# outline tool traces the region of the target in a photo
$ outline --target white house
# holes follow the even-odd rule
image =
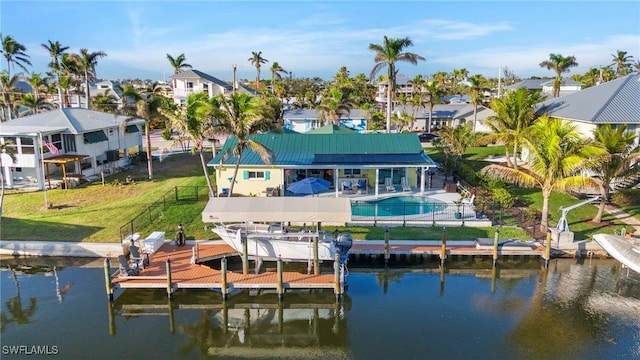
[[[329,120],[323,120],[321,111],[313,109],[288,109],[283,112],[284,128],[290,130],[301,133],[304,133],[323,126],[330,122]],[[357,132],[361,132],[367,129],[367,122],[364,110],[358,109],[352,109],[348,116],[343,114],[340,118],[340,125],[354,130]]]
[[[397,106],[395,113],[404,113],[413,116],[415,113],[415,120],[410,131],[425,131],[430,132],[441,129],[446,126],[455,127],[470,122],[474,122],[474,105],[465,103],[451,103],[447,104],[434,104],[431,116],[431,123],[429,124],[430,110],[428,106],[424,107],[420,107],[414,110],[414,106]],[[485,125],[485,121],[490,117],[495,116],[495,112],[489,108],[481,105],[478,105],[475,117],[476,121],[474,128],[476,132],[487,132],[491,130]]]
[[[186,104],[187,97],[192,93],[203,92],[207,92],[209,99],[218,94],[230,94],[233,90],[233,86],[221,80],[198,70],[190,69],[181,72],[173,76],[173,98],[176,104]]]
[[[527,79],[511,85],[504,87],[505,90],[516,90],[520,88],[525,88],[530,91],[540,91],[541,95],[549,98],[553,96],[553,85],[555,79],[544,78],[546,79]],[[570,79],[562,79],[559,90],[560,97],[580,91],[582,88],[582,83],[574,81]]]
[[[640,146],[640,74],[632,74],[567,95],[545,101],[536,106],[537,115],[547,114],[552,117],[558,118],[570,121],[576,125],[577,129],[584,137],[593,138],[593,131],[600,125],[609,123],[613,126],[625,124],[628,131],[636,135],[636,141]]]
[[[13,150],[13,158],[6,153],[2,154],[1,164],[6,188],[13,188],[26,183],[44,190],[46,178],[63,178],[65,184],[70,177],[80,178],[97,175],[102,171],[109,172],[128,164],[130,152],[142,152],[142,137],[141,126],[145,120],[130,120],[124,131],[120,131],[121,124],[130,118],[81,108],[63,108],[20,118],[2,123],[0,127],[0,143]],[[42,141],[51,145],[42,146]]]

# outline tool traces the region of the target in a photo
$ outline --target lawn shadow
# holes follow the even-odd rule
[[[85,238],[87,238],[99,231],[104,229],[101,227],[89,226],[32,220],[12,218],[8,217],[2,219],[0,226],[0,238],[4,240],[35,240],[58,241],[80,241]],[[28,232],[24,231],[28,228]]]

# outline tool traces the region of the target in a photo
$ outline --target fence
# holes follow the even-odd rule
[[[161,196],[160,199],[150,204],[139,214],[133,218],[126,224],[121,226],[119,232],[121,241],[129,235],[135,233],[137,229],[143,228],[151,224],[156,220],[162,217],[163,212],[170,207],[181,204],[191,202],[196,202],[208,199],[208,186],[176,186]]]
[[[476,222],[491,220],[484,211],[475,211],[473,204],[468,203],[462,204],[447,204],[440,202],[415,202],[395,204],[381,203],[356,202],[352,204],[352,222],[377,224],[400,223],[404,226],[433,226],[445,224],[450,225],[461,225],[470,224]]]

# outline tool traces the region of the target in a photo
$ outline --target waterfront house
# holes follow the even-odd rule
[[[142,136],[141,127],[145,120],[130,120],[124,131],[120,131],[120,126],[129,116],[116,116],[112,114],[80,108],[62,108],[20,118],[2,123],[0,130],[0,143],[6,145],[11,140],[15,160],[4,154],[2,158],[2,168],[6,188],[22,187],[26,184],[41,190],[50,185],[52,178],[62,178],[66,186],[74,186],[68,179],[73,178],[79,181],[90,176],[96,176],[102,171],[109,173],[128,164],[131,153],[142,151]],[[43,140],[46,144],[41,146]]]
[[[322,127],[331,121],[329,121],[323,118],[322,112],[315,109],[288,109],[283,112],[284,128],[298,132],[303,133]],[[367,129],[367,121],[364,110],[358,109],[352,109],[348,115],[342,115],[339,120],[341,126],[354,130],[357,132],[361,132]]]
[[[373,133],[364,134],[346,130],[327,133],[321,131],[305,133],[268,133],[255,135],[251,138],[275,152],[270,165],[265,164],[259,155],[248,148],[243,152],[234,190],[234,194],[251,196],[293,195],[286,191],[288,184],[309,177],[322,178],[330,182],[337,197],[345,190],[378,195],[379,189],[388,190],[387,185],[402,191],[402,177],[410,187],[424,191],[426,174],[437,165],[424,151],[416,133],[385,134]],[[236,159],[230,150],[237,144],[237,138],[229,137],[216,157],[207,164],[216,170],[218,190],[224,194],[230,187],[234,171]],[[356,186],[343,187],[345,183]]]

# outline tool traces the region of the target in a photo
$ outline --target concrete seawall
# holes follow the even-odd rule
[[[101,258],[104,257],[116,257],[124,252],[121,243],[100,243],[78,242],[62,242],[40,241],[0,241],[0,255],[21,256],[52,256]]]

